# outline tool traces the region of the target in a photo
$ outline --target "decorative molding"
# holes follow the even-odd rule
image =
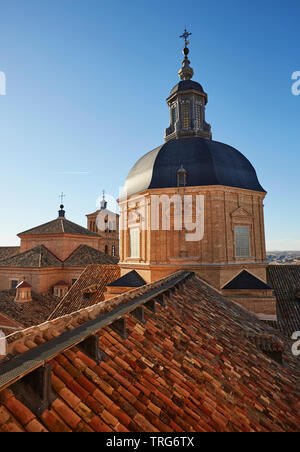
[[[240,207],[236,209],[230,214],[232,218],[250,218],[252,219],[253,217],[254,216],[247,211],[247,210],[242,207]]]

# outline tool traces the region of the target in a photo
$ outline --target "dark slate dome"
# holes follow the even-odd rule
[[[153,189],[177,187],[177,171],[182,165],[187,172],[187,186],[200,186],[219,185],[252,190],[261,192],[265,192],[258,180],[255,169],[245,156],[231,146],[218,142],[196,137],[177,140],[171,140],[143,156],[134,166],[130,172],[126,180],[125,187],[128,196],[141,192],[147,189]]]
[[[180,91],[194,90],[199,91],[202,93],[204,93],[203,87],[199,83],[192,80],[182,80],[184,81],[180,81],[177,85],[176,84],[172,90],[171,89],[170,95],[172,95]]]

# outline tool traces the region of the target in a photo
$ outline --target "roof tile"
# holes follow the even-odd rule
[[[11,412],[15,414],[14,415],[22,425],[26,427],[29,422],[35,418],[35,415],[18,400],[14,397],[10,397],[5,403],[6,408]]]
[[[85,264],[85,269],[78,279],[48,318],[51,320],[70,314],[86,307],[92,306],[104,300],[104,294],[107,284],[120,276],[120,269],[118,265],[95,264],[87,265],[92,262],[90,261]],[[90,298],[84,298],[84,290],[93,285],[95,286],[95,291]]]
[[[52,431],[152,431],[298,431],[300,427],[299,414],[299,393],[297,389],[298,364],[288,353],[285,359],[285,366],[280,366],[262,353],[256,342],[248,339],[244,333],[276,335],[282,342],[285,352],[290,350],[290,343],[284,336],[211,289],[204,283],[195,277],[187,281],[184,288],[176,291],[164,309],[158,305],[156,314],[147,311],[148,322],[144,325],[130,317],[127,325],[130,332],[139,330],[139,341],[130,333],[127,340],[122,340],[109,328],[101,331],[100,347],[108,356],[98,365],[75,347],[53,358],[53,388],[59,398],[39,421]],[[25,428],[16,415],[17,409],[12,405],[12,412],[6,408],[5,402],[16,399],[12,391],[5,391],[0,398],[0,432],[12,428]]]
[[[49,431],[54,432],[71,432],[71,430],[63,420],[52,410],[47,410],[42,414],[41,419],[42,421]]]
[[[81,422],[81,418],[77,415],[63,402],[59,399],[56,399],[52,405],[52,408],[59,414],[61,418],[65,420],[66,423],[70,426],[72,430],[75,430],[80,422]]]

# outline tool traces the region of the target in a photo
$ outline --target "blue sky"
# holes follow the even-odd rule
[[[299,49],[299,31],[300,5],[298,0],[263,0],[160,1],[44,0],[12,0],[1,3],[0,32],[0,70],[6,73],[8,94],[0,97],[1,207],[0,245],[15,245],[17,233],[56,217],[59,204],[58,194],[63,190],[66,194],[65,202],[68,219],[86,225],[85,214],[93,211],[103,188],[116,197],[130,169],[137,159],[163,142],[164,128],[168,126],[169,115],[165,99],[178,80],[177,72],[180,67],[182,44],[178,38],[185,26],[192,31],[191,50],[191,64],[195,72],[194,79],[201,83],[208,94],[207,120],[211,123],[214,139],[234,146],[250,159],[257,171],[261,183],[268,192],[265,204],[266,235],[268,250],[300,249],[299,169],[300,97],[291,95],[292,73],[300,70]]]

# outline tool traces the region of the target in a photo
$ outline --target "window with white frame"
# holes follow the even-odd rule
[[[130,257],[137,258],[141,257],[140,256],[140,232],[139,228],[131,228],[130,231]]]
[[[248,226],[235,226],[235,241],[236,257],[241,258],[249,257],[251,256],[250,247],[250,227]]]

